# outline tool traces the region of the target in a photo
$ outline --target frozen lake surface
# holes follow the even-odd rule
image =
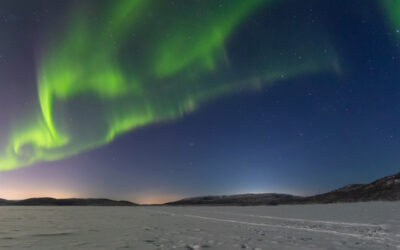
[[[247,207],[165,207],[161,206],[155,207],[0,207],[0,249],[123,249],[127,248],[138,249],[400,249],[400,202],[372,202],[366,203],[316,205],[265,206]]]

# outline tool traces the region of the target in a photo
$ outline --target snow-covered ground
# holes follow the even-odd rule
[[[400,249],[400,202],[371,202],[367,203],[319,205],[264,206],[250,207],[128,207],[0,207],[0,249],[121,249],[125,248],[142,249],[284,249]]]

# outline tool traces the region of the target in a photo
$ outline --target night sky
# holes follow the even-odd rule
[[[190,196],[218,194],[274,192],[305,195],[323,192],[351,183],[365,183],[400,171],[400,0],[256,0],[252,1],[232,0],[130,0],[108,1],[0,0],[0,197],[10,199],[44,196],[61,197],[105,197],[147,203],[164,202]]]

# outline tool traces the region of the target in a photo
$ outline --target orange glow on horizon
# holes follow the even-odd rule
[[[185,197],[187,197],[186,196],[179,194],[166,194],[154,193],[148,192],[150,193],[142,193],[134,196],[136,197],[131,200],[134,202],[145,205],[162,204],[173,201],[179,200]]]

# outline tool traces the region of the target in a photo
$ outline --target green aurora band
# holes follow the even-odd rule
[[[243,48],[246,63],[232,57],[228,45],[233,46],[232,39],[241,39],[238,33],[244,29],[250,18],[266,7],[279,12],[284,6],[281,1],[265,0],[226,0],[217,2],[213,0],[193,1],[180,0],[173,6],[169,1],[157,0],[118,0],[87,7],[91,11],[73,8],[62,29],[55,32],[39,59],[37,73],[39,107],[15,123],[7,143],[0,153],[0,170],[9,170],[39,162],[62,159],[111,142],[117,136],[139,127],[180,118],[185,114],[195,111],[201,103],[245,90],[258,90],[293,77],[324,71],[339,72],[337,56],[323,27],[307,26],[271,18],[271,24],[255,43],[255,49]]]
[[[390,22],[397,34],[398,39],[400,37],[400,33],[397,31],[400,30],[400,1],[398,0],[383,0],[379,3],[381,3],[385,12],[385,13],[389,19]]]

